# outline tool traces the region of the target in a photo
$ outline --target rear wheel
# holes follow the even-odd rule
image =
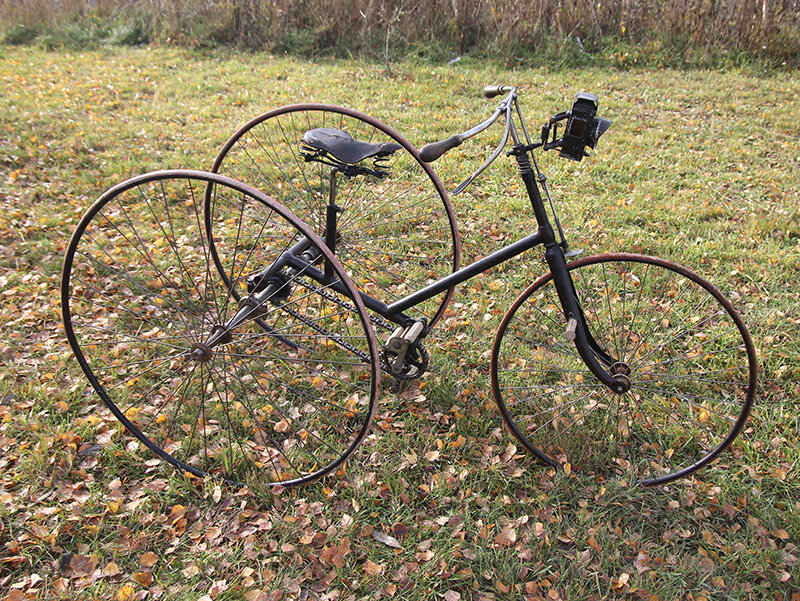
[[[94,204],[80,222],[67,249],[62,282],[63,318],[69,342],[84,372],[101,399],[129,431],[154,453],[180,468],[198,476],[209,475],[239,484],[292,485],[312,480],[336,470],[365,437],[374,411],[379,381],[378,354],[371,326],[356,290],[339,263],[307,227],[278,203],[253,189],[220,175],[190,171],[164,171],[139,176],[110,189]],[[339,287],[319,284],[299,270],[276,269],[268,296],[260,298],[259,307],[234,327],[230,318],[240,310],[236,298],[255,298],[247,288],[248,276],[274,264],[286,250],[305,238],[310,251],[330,263]],[[203,201],[206,196],[232,206],[257,207],[262,217],[257,224],[241,224],[238,248],[226,257],[224,280],[211,260],[212,244],[203,225]]]
[[[616,395],[597,380],[585,366],[572,343],[564,339],[564,318],[551,273],[539,279],[516,300],[502,321],[496,337],[492,357],[492,389],[501,413],[515,436],[542,461],[602,477],[621,476],[646,484],[663,483],[688,474],[715,459],[739,433],[751,409],[755,393],[757,364],[753,344],[742,321],[729,302],[715,287],[688,269],[660,259],[638,255],[619,254],[589,257],[567,265],[593,337],[614,361],[607,370],[631,382],[629,391]]]
[[[290,209],[324,240],[326,231],[326,209],[330,196],[330,166],[305,159],[300,153],[303,134],[313,128],[333,128],[347,132],[353,139],[373,143],[393,142],[402,146],[383,163],[389,176],[360,175],[350,178],[338,177],[336,187],[337,224],[335,252],[357,287],[379,301],[389,304],[457,269],[459,265],[460,241],[454,213],[446,192],[430,166],[420,160],[417,150],[395,130],[364,114],[345,108],[326,105],[301,104],[279,108],[253,119],[232,136],[218,154],[211,170],[250,184]],[[262,221],[258,207],[252,207],[255,213],[242,215],[240,205],[208,204],[208,219],[216,224],[213,235],[217,247],[234,244],[240,223],[247,234]],[[417,319],[425,317],[431,325],[440,317],[452,294],[452,289],[409,310],[406,314]],[[217,255],[212,253],[213,260],[219,264]],[[384,324],[388,331],[395,325]],[[362,164],[371,165],[370,158]]]

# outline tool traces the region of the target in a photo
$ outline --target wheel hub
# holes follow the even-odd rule
[[[629,376],[631,372],[630,366],[623,362],[617,362],[612,365],[609,371],[615,378],[619,385],[614,391],[618,394],[623,394],[629,391],[631,387],[631,384]]]
[[[191,355],[192,359],[200,363],[206,363],[212,359],[213,355],[213,350],[207,344],[200,342],[195,342],[191,348]]]

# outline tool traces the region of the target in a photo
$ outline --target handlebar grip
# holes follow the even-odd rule
[[[432,162],[454,147],[459,146],[462,142],[462,138],[457,134],[441,141],[425,144],[420,150],[419,155],[421,160],[425,162]]]
[[[483,88],[483,93],[484,97],[489,98],[493,98],[497,96],[511,91],[511,86],[501,85],[490,85]]]

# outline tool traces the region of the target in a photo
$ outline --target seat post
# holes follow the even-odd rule
[[[336,240],[337,232],[337,214],[342,209],[336,205],[337,181],[337,176],[339,172],[338,167],[332,167],[329,178],[329,195],[328,204],[326,208],[326,217],[325,244],[334,255],[335,253]],[[330,262],[325,260],[325,276],[328,280],[333,277],[333,270]]]

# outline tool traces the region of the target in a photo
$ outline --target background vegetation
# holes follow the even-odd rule
[[[0,313],[3,317],[0,357],[0,599],[188,599],[248,601],[386,599],[453,601],[645,599],[649,601],[749,599],[797,601],[800,542],[800,410],[800,293],[796,281],[800,266],[800,105],[800,82],[794,72],[499,68],[467,57],[452,66],[401,60],[390,72],[375,62],[300,60],[226,50],[198,53],[182,48],[118,48],[49,52],[38,47],[0,46]],[[576,164],[549,154],[542,158],[573,247],[590,252],[625,250],[661,255],[699,270],[726,292],[751,328],[761,363],[757,408],[730,452],[694,478],[647,490],[545,469],[519,450],[503,427],[488,391],[488,351],[499,319],[512,299],[543,265],[531,253],[460,288],[430,347],[431,372],[401,395],[383,394],[373,433],[339,474],[309,486],[264,497],[176,475],[131,438],[99,403],[67,349],[60,323],[58,292],[62,256],[74,224],[101,191],[136,173],[168,167],[207,168],[228,136],[251,117],[276,106],[304,100],[350,105],[392,124],[417,146],[470,126],[495,106],[478,95],[485,83],[517,83],[531,127],[568,106],[578,89],[600,94],[601,114],[615,121],[593,158]],[[463,195],[454,198],[467,263],[533,227],[512,161],[499,161]],[[455,149],[434,165],[450,190],[485,159],[500,135],[494,130]]]
[[[406,54],[442,59],[470,52],[488,54],[514,63],[533,56],[577,64],[591,63],[684,65],[737,64],[756,58],[771,64],[797,64],[800,59],[800,0],[789,0],[475,0],[96,0],[90,3],[77,0],[0,0],[0,20],[6,42],[25,43],[35,39],[46,46],[80,47],[105,43],[135,45],[151,42],[197,46],[227,46],[315,56],[327,53],[342,56],[370,55],[385,61]]]

